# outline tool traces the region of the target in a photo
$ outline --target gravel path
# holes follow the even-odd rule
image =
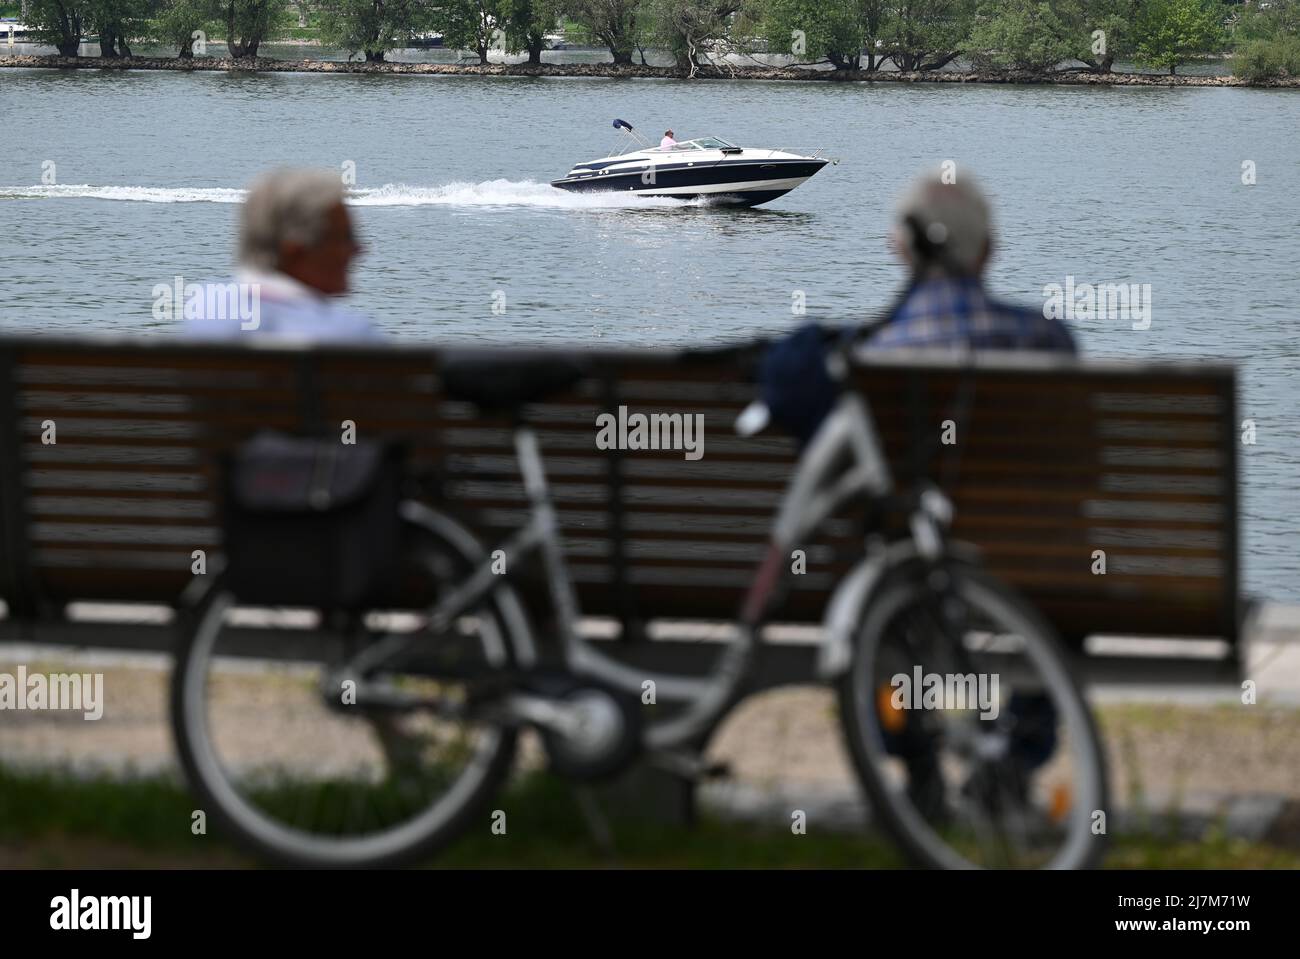
[[[1109,755],[1114,797],[1120,805],[1166,811],[1186,800],[1204,804],[1206,797],[1266,795],[1300,799],[1300,710],[1291,707],[1227,705],[1201,706],[1110,702],[1097,707]],[[0,756],[13,763],[62,766],[73,770],[152,773],[176,768],[167,716],[167,672],[161,663],[107,667],[49,661],[28,663],[29,670],[92,669],[104,672],[105,706],[103,719],[89,723],[78,713],[6,712],[0,725]],[[806,787],[819,793],[851,792],[857,789],[842,742],[835,696],[819,687],[794,687],[770,691],[746,700],[727,719],[710,745],[710,757],[728,763],[735,781],[758,791]],[[230,741],[240,753],[299,757],[306,765],[347,756],[360,761],[372,747],[343,727],[357,724],[332,721],[292,679],[246,673],[223,688]],[[287,690],[304,700],[301,718],[283,724]],[[0,659],[0,670],[13,670]]]

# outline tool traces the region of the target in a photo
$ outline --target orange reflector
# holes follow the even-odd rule
[[[1070,788],[1065,784],[1057,784],[1052,791],[1049,813],[1050,818],[1055,822],[1061,822],[1068,814],[1072,804],[1072,798]]]
[[[906,714],[903,709],[894,705],[893,700],[894,688],[886,683],[878,687],[877,696],[877,709],[881,724],[885,731],[892,733],[900,733],[906,725]]]

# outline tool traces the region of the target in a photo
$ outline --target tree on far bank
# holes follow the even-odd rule
[[[108,59],[132,56],[127,42],[141,37],[147,32],[146,23],[150,14],[148,0],[90,0],[87,28],[98,34],[101,56]]]
[[[383,62],[386,50],[404,47],[413,34],[423,32],[432,20],[431,10],[424,0],[327,0],[320,7],[321,38],[326,43],[340,47],[350,54],[362,52],[367,62]]]
[[[1177,65],[1222,48],[1226,38],[1222,27],[1223,7],[1217,0],[1145,0],[1135,23],[1135,59],[1142,66],[1168,67],[1170,75],[1175,75]]]
[[[1300,0],[1274,0],[1263,10],[1257,3],[1244,7],[1232,29],[1232,41],[1234,49],[1233,70],[1235,75],[1254,81],[1274,79],[1284,76],[1300,77]]]
[[[1110,73],[1116,58],[1128,59],[1134,55],[1134,33],[1137,16],[1144,0],[1076,0],[1075,22],[1086,36],[1084,51],[1073,55],[1095,72]],[[1101,31],[1101,37],[1096,36],[1095,31]]]
[[[260,44],[270,40],[281,34],[287,23],[288,0],[219,0],[221,17],[226,29],[226,38],[231,56],[236,59],[256,57]]]
[[[981,68],[1011,68],[1043,72],[1070,61],[1079,61],[1098,73],[1109,73],[1116,58],[1132,55],[1132,25],[1140,0],[979,0],[977,20],[970,39],[971,60]]]
[[[1287,36],[1300,37],[1300,0],[1273,0],[1263,7],[1257,2],[1242,7],[1239,19],[1232,31],[1234,41],[1261,39],[1274,39]]]
[[[967,48],[975,17],[975,0],[887,0],[882,37],[890,58],[902,71],[923,71],[939,69],[958,57]]]
[[[91,4],[86,0],[31,0],[24,22],[32,29],[36,42],[55,46],[61,56],[76,56],[83,34],[88,26]]]
[[[885,58],[884,52],[877,48],[887,12],[887,0],[758,0],[756,5],[761,9],[759,27],[772,52],[786,53],[803,62],[828,62],[837,70],[862,70],[862,58],[865,53],[867,72],[874,72]]]
[[[468,50],[476,54],[480,64],[487,64],[489,52],[498,41],[504,50],[503,9],[510,0],[440,0],[432,15],[431,21],[434,27],[443,37],[445,46],[453,49]]]
[[[565,7],[567,13],[579,26],[609,49],[615,64],[631,64],[633,51],[639,46],[643,23],[641,19],[643,0],[569,0]]]
[[[705,45],[712,41],[729,39],[731,21],[742,5],[742,0],[647,0],[643,8],[652,41],[666,48],[673,55],[676,68],[691,77],[703,63]]]
[[[506,51],[513,54],[526,51],[529,65],[540,65],[542,52],[548,48],[547,34],[555,30],[559,22],[564,6],[564,0],[501,0],[501,11],[506,40]]]
[[[1069,9],[1071,0],[979,0],[977,21],[970,38],[970,51],[973,62],[981,68],[990,67],[1047,72],[1061,62],[1072,59],[1083,49],[1086,35]]]
[[[175,48],[179,57],[185,59],[192,58],[194,51],[194,31],[202,31],[210,38],[219,26],[219,3],[215,0],[161,0],[149,25],[148,33],[151,38]]]

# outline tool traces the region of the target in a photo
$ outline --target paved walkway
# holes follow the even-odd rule
[[[1250,631],[1246,675],[1256,683],[1256,704],[1246,705],[1237,686],[1099,686],[1090,690],[1107,744],[1119,830],[1173,827],[1192,835],[1214,826],[1247,839],[1274,836],[1285,823],[1293,834],[1300,830],[1300,607],[1275,606],[1264,609]],[[790,687],[769,691],[744,701],[723,724],[710,748],[711,756],[730,765],[734,778],[706,787],[701,799],[724,815],[788,822],[790,809],[801,808],[814,820],[857,828],[868,815],[842,746],[835,694],[820,687]],[[169,656],[0,644],[0,672],[11,672],[20,663],[106,672],[106,708],[103,720],[85,723],[78,714],[18,713],[0,723],[0,755],[8,760],[98,770],[157,772],[176,769],[166,714]]]

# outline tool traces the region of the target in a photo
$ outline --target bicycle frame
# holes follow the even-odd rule
[[[531,512],[525,525],[491,554],[505,559],[505,572],[493,572],[497,561],[486,559],[431,611],[430,629],[444,630],[504,580],[509,580],[522,560],[538,550],[541,554],[566,665],[576,673],[601,680],[625,692],[639,695],[647,682],[653,682],[657,698],[688,705],[681,714],[647,731],[648,744],[665,747],[682,743],[703,732],[728,709],[756,653],[758,631],[784,578],[789,553],[846,503],[857,498],[882,498],[894,487],[869,410],[860,396],[845,390],[798,463],[774,519],[772,538],[736,620],[740,635],[722,653],[714,670],[705,678],[636,670],[601,652],[577,634],[581,612],[563,554],[561,533],[535,434],[526,424],[515,428],[515,450]]]

